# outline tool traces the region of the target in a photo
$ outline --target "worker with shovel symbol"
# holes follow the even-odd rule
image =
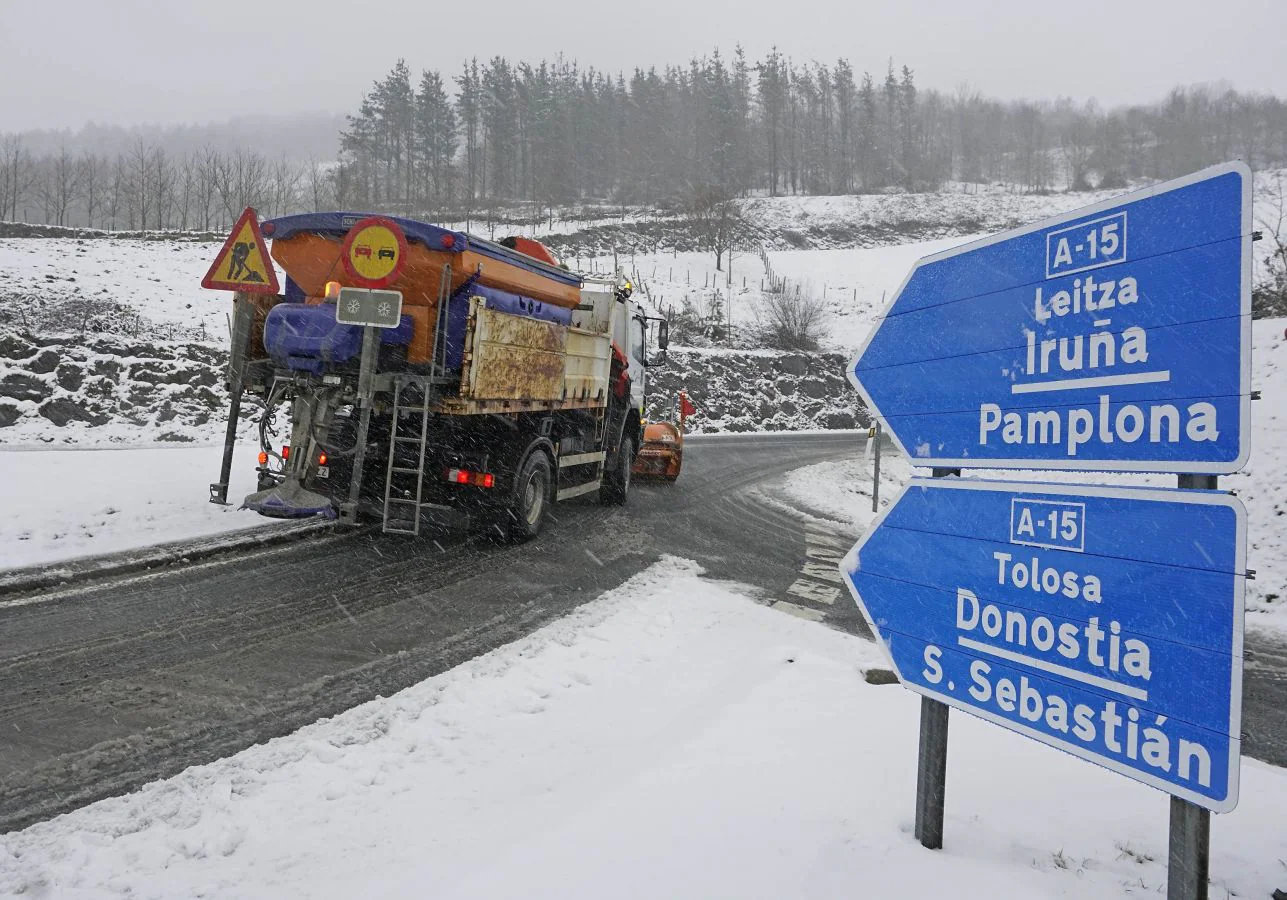
[[[263,283],[261,275],[246,265],[253,245],[247,242],[236,242],[231,252],[228,277],[228,281]]]

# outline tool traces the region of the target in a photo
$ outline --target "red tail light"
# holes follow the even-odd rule
[[[327,465],[328,461],[328,457],[326,453],[319,453],[318,464],[321,465]]]
[[[283,460],[288,460],[289,458],[291,447],[283,445],[281,455]]]
[[[491,489],[494,485],[494,475],[490,473],[473,472],[465,469],[454,468],[448,470],[446,474],[446,480],[456,484],[477,486]]]

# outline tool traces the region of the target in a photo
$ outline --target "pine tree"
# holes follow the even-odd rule
[[[416,165],[420,175],[418,200],[422,208],[431,208],[436,204],[440,205],[451,197],[450,170],[457,146],[457,119],[438,71],[424,70],[415,99],[415,153]]]

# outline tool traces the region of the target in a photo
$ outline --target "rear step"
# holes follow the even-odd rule
[[[595,491],[601,487],[606,459],[606,452],[602,451],[583,452],[559,457],[558,465],[560,472],[567,468],[583,465],[595,464],[595,475],[591,481],[566,487],[560,488],[556,491],[556,502]]]

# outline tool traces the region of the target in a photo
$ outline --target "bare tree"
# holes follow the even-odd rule
[[[335,199],[335,181],[330,169],[314,159],[310,159],[305,172],[305,183],[306,197],[313,211],[319,211],[334,205]]]
[[[78,164],[80,172],[81,191],[87,226],[91,228],[95,227],[95,215],[101,211],[105,198],[107,175],[108,175],[106,161],[89,152],[83,154]]]
[[[269,179],[268,164],[262,156],[252,151],[238,150],[228,156],[220,158],[216,171],[215,189],[223,209],[226,224],[230,227],[240,213],[246,208],[260,205],[266,197]]]
[[[153,148],[140,135],[125,155],[124,171],[126,178],[124,187],[126,208],[129,215],[129,227],[146,230],[155,213],[156,201],[156,187],[153,169]]]
[[[7,135],[0,144],[0,206],[0,218],[6,218],[13,221],[17,221],[20,202],[27,197],[35,174],[31,158],[19,135]]]
[[[163,148],[155,147],[150,155],[149,166],[155,192],[156,226],[159,230],[173,225],[173,214],[178,202],[177,193],[177,173]]]
[[[1253,318],[1261,318],[1287,315],[1287,176],[1281,170],[1271,175],[1265,174],[1260,177],[1268,179],[1268,185],[1263,189],[1268,201],[1258,206],[1265,211],[1257,214],[1256,221],[1263,229],[1262,234],[1270,243],[1271,251],[1267,262],[1268,278],[1253,289]]]
[[[698,239],[706,249],[714,252],[717,271],[722,271],[722,259],[725,252],[731,253],[743,240],[747,227],[739,202],[727,190],[712,186],[700,186],[691,191],[684,211]]]
[[[1095,149],[1095,140],[1098,127],[1098,113],[1093,100],[1088,102],[1084,110],[1075,109],[1069,104],[1068,108],[1057,110],[1066,118],[1059,130],[1060,151],[1067,169],[1067,186],[1070,191],[1088,191],[1091,186],[1087,178],[1089,166]]]
[[[209,146],[205,146],[195,155],[196,163],[196,180],[194,188],[194,201],[196,212],[194,219],[194,225],[199,222],[202,230],[210,231],[218,193],[216,187],[219,177],[219,171],[222,164],[220,155]]]
[[[296,205],[300,184],[304,174],[300,166],[283,156],[273,163],[268,176],[268,212],[270,216],[282,216]]]
[[[124,155],[118,155],[112,165],[110,180],[110,189],[108,195],[108,213],[110,217],[110,227],[113,232],[117,228],[121,214],[129,211],[129,204],[126,199],[128,194],[128,174],[126,160]]]

